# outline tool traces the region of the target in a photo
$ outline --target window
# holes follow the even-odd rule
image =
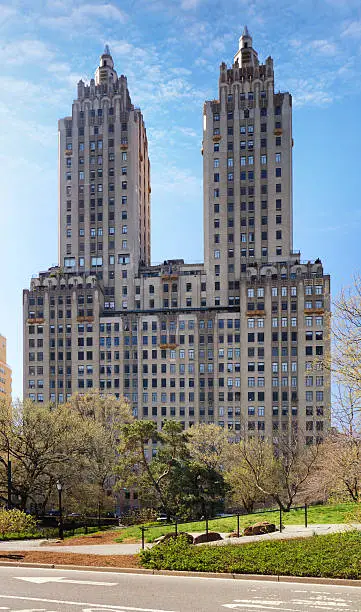
[[[219,167],[219,159],[215,158],[217,159],[214,159],[214,167],[217,168]]]

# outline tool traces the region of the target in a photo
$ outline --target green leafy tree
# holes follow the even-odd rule
[[[218,471],[201,461],[199,454],[195,453],[195,459],[192,455],[189,440],[190,431],[184,432],[180,423],[173,421],[166,421],[161,432],[157,432],[156,423],[148,421],[137,421],[123,427],[119,452],[119,470],[121,486],[132,487],[136,486],[143,503],[157,507],[165,512],[168,518],[172,516],[189,516],[213,513],[217,504],[222,505],[225,493],[225,484],[222,476]],[[158,443],[155,457],[151,456],[152,449],[151,440]]]

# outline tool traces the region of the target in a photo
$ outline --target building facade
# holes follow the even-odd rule
[[[5,337],[0,334],[0,399],[5,398],[11,400],[12,384],[12,371],[10,367],[7,363],[7,342]]]
[[[187,264],[182,260],[166,260],[161,266],[150,265],[150,169],[145,128],[141,112],[132,105],[124,75],[118,78],[108,47],[102,56],[94,79],[87,85],[80,81],[71,116],[59,121],[59,266],[39,274],[24,293],[24,396],[37,401],[64,402],[74,393],[98,388],[128,399],[137,418],[153,419],[160,425],[167,418],[177,419],[187,427],[200,422],[215,423],[230,430],[275,437],[280,432],[304,431],[309,444],[322,437],[330,422],[330,390],[328,374],[322,367],[322,356],[328,352],[327,314],[330,307],[330,280],[320,260],[303,262],[292,246],[292,99],[290,93],[275,93],[272,58],[261,65],[246,27],[231,67],[221,64],[218,99],[204,103],[203,121],[204,217],[204,264]]]

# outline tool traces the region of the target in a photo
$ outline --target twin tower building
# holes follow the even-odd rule
[[[72,394],[96,390],[128,399],[136,418],[156,420],[160,428],[165,419],[177,419],[187,428],[196,423],[213,423],[236,432],[273,438],[302,431],[309,445],[322,438],[330,423],[330,388],[328,372],[323,369],[323,356],[329,352],[328,315],[330,304],[330,278],[324,274],[321,260],[301,262],[300,253],[293,250],[292,205],[292,96],[288,93],[275,93],[273,60],[269,57],[261,64],[249,33],[245,27],[231,68],[221,63],[218,99],[205,102],[203,112],[204,264],[186,264],[182,259],[166,260],[162,265],[151,265],[150,204],[151,187],[147,137],[142,112],[132,104],[125,75],[118,76],[109,50],[106,46],[93,80],[86,84],[80,80],[71,115],[59,121],[59,265],[33,278],[23,297],[24,319],[24,397],[39,402],[65,403]]]

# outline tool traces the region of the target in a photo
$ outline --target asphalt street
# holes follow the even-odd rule
[[[361,587],[348,587],[310,584],[282,583],[267,581],[238,580],[211,578],[141,575],[88,571],[35,569],[16,567],[0,567],[0,610],[31,612],[127,612],[225,612],[229,610],[285,612],[307,611],[318,612],[322,610],[340,612],[361,611]]]

